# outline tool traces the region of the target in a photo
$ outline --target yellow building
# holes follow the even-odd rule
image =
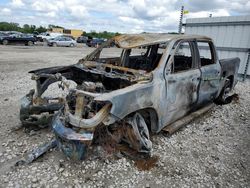
[[[74,36],[72,37],[76,38],[82,35],[83,33],[83,31],[82,30],[72,29],[55,28],[51,28],[50,30],[49,28],[49,32],[57,33],[61,33],[67,35]]]
[[[62,33],[63,34],[64,33],[64,29],[62,28],[52,28],[48,31],[55,33]]]
[[[70,35],[74,37],[75,38],[76,38],[82,35],[83,33],[83,31],[82,30],[72,29],[64,29],[63,32],[65,35]]]

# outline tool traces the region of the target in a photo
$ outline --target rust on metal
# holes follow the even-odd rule
[[[110,108],[111,108],[111,104],[106,104],[102,109],[95,114],[92,118],[88,119],[84,119],[77,115],[82,115],[80,114],[74,115],[69,112],[66,113],[66,115],[70,124],[76,127],[90,129],[88,128],[93,128],[100,124],[104,119],[108,116]]]
[[[76,159],[84,159],[90,145],[96,142],[112,150],[120,145],[126,145],[137,153],[150,154],[152,150],[152,143],[150,139],[150,133],[158,133],[163,129],[171,134],[212,107],[208,104],[215,102],[219,104],[225,104],[232,101],[228,93],[233,89],[237,82],[237,74],[239,66],[239,58],[219,60],[212,39],[208,37],[196,35],[150,34],[127,34],[114,37],[107,41],[85,57],[79,60],[77,64],[40,69],[32,71],[32,78],[36,83],[36,89],[31,91],[21,100],[20,120],[26,125],[44,126],[51,124],[60,148],[68,157]],[[43,95],[48,87],[55,82],[59,82],[59,88],[68,93],[61,98],[50,98]],[[113,46],[121,49],[121,54],[108,58],[102,57],[103,49]],[[210,58],[201,56],[198,46],[199,42],[208,44],[211,54]],[[138,162],[138,165],[149,169],[154,160],[147,165],[147,161]],[[110,140],[106,146],[107,136]]]
[[[186,39],[186,38],[190,39],[191,38],[197,39],[211,40],[211,38],[205,36],[195,35],[183,35],[169,34],[161,33],[163,34],[157,33],[153,33],[151,34],[131,34],[121,35],[114,37],[115,42],[117,43],[120,48],[126,48],[126,49],[149,45],[162,43],[167,42],[171,40]]]
[[[84,102],[84,96],[80,94],[77,94],[76,101],[75,116],[81,118],[83,110]]]

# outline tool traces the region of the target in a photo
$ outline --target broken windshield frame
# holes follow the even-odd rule
[[[161,58],[164,52],[168,45],[168,42],[152,44],[150,44],[142,46],[136,46],[132,48],[121,48],[122,50],[120,56],[108,57],[102,57],[103,48],[115,46],[120,49],[120,47],[116,41],[112,39],[111,39],[107,41],[106,41],[91,53],[84,58],[79,61],[79,63],[88,64],[92,61],[97,62],[95,63],[100,63],[105,66],[109,66],[111,65],[116,66],[113,68],[119,67],[123,67],[127,70],[131,70],[142,71],[146,73],[153,71],[158,65]]]

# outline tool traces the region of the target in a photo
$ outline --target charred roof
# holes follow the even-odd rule
[[[156,33],[144,34],[146,33],[142,34],[126,34],[117,36],[113,38],[118,46],[122,48],[133,48],[141,46],[145,46],[155,44],[165,43],[171,41],[171,40],[186,39],[200,39],[211,40],[211,38],[204,36],[196,35],[192,35],[174,34]]]

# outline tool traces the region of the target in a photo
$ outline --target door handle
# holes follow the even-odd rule
[[[196,77],[198,78],[192,78],[192,81],[196,81],[195,80],[199,81],[200,79],[200,77]]]

